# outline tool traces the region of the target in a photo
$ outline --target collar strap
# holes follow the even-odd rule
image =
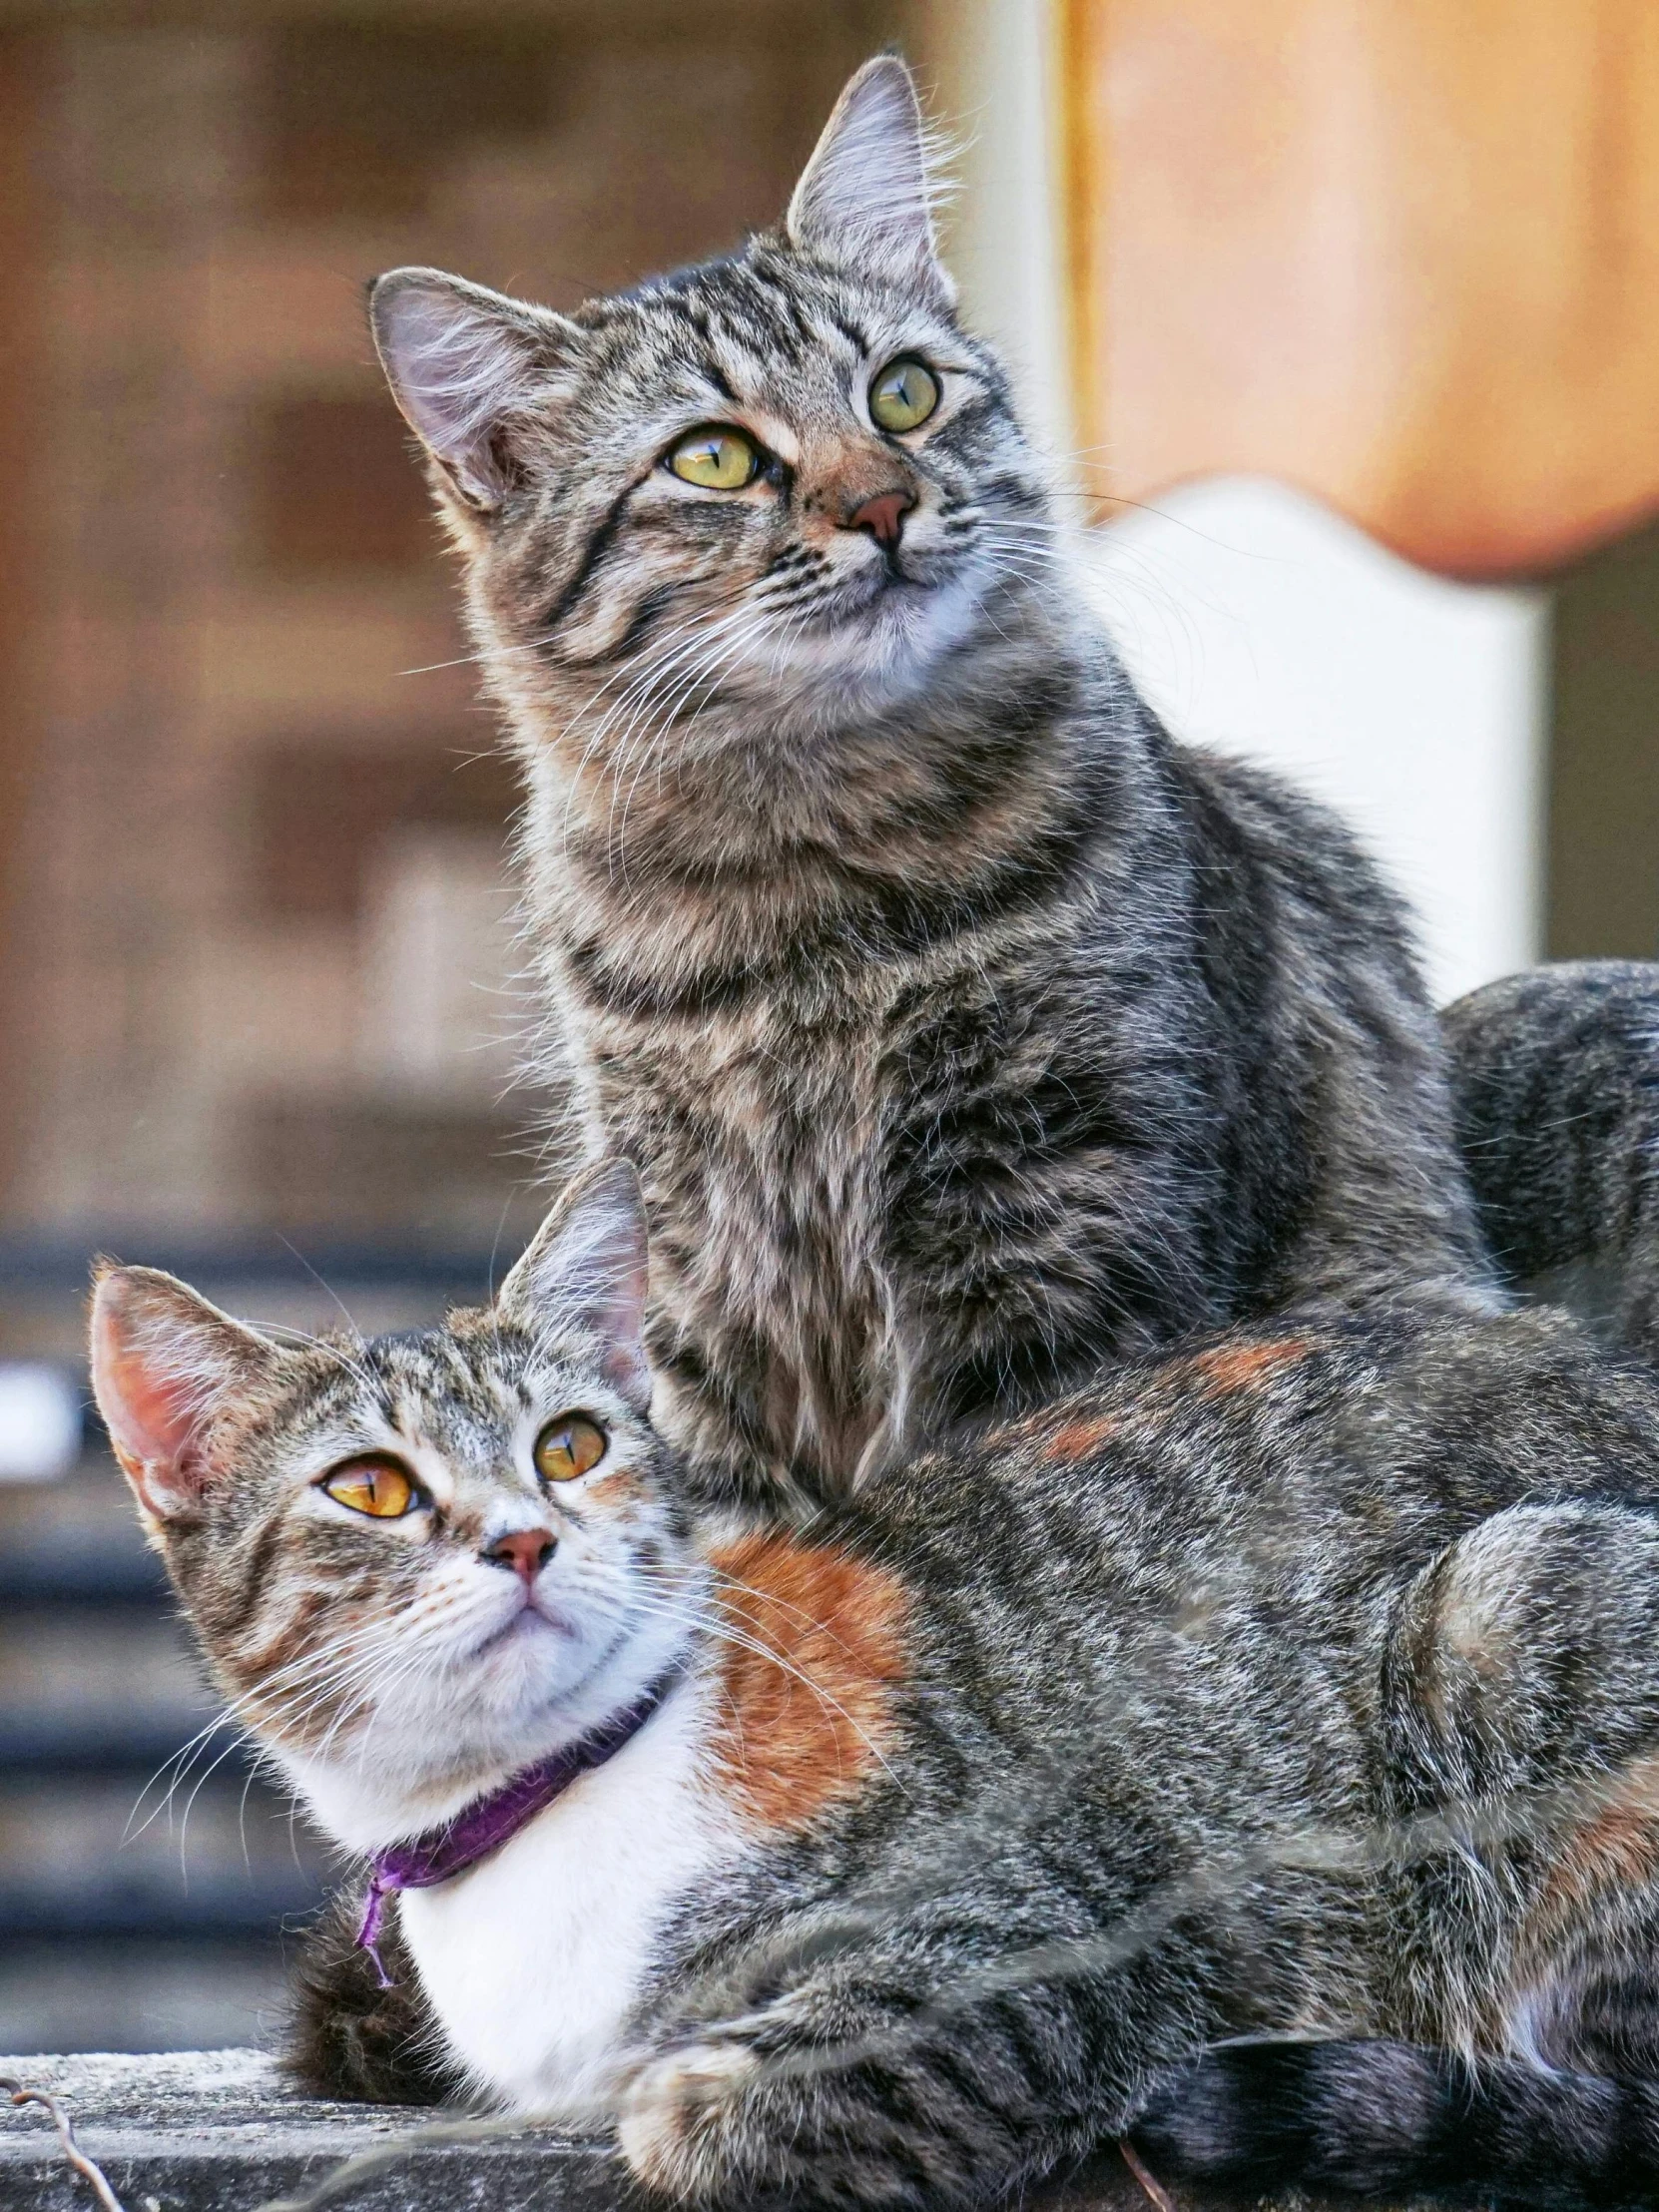
[[[463,1873],[500,1848],[584,1774],[598,1768],[621,1750],[659,1709],[684,1670],[678,1664],[649,1687],[637,1701],[595,1731],[515,1774],[496,1790],[468,1804],[447,1823],[406,1842],[392,1846],[372,1858],[365,1908],[355,1942],[372,1960],[381,1988],[392,1987],[377,1949],[386,1897],[394,1892],[436,1886]]]

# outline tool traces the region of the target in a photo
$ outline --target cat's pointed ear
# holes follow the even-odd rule
[[[571,355],[577,330],[565,318],[432,269],[404,268],[379,276],[369,289],[369,318],[376,349],[398,405],[407,422],[464,500],[486,512],[500,505],[514,481],[511,427],[549,387]]]
[[[281,1356],[278,1348],[223,1313],[179,1280],[159,1270],[109,1266],[98,1274],[92,1302],[90,1359],[94,1394],[118,1459],[152,1523],[162,1525],[190,1511],[220,1469],[212,1451],[214,1428],[230,1404],[271,1382]]]
[[[932,214],[936,187],[929,161],[926,129],[912,76],[899,56],[883,53],[862,66],[845,87],[794,192],[786,220],[787,236],[802,252],[919,285],[936,304],[951,305],[955,289],[938,257]]]
[[[532,1242],[502,1283],[496,1302],[499,1313],[534,1331],[575,1326],[600,1339],[607,1378],[643,1412],[649,1405],[651,1381],[643,1340],[648,1279],[648,1239],[644,1202],[637,1172],[628,1161],[610,1160],[586,1170],[567,1187]]]

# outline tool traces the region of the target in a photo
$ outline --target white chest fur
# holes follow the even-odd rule
[[[484,2089],[516,2111],[590,2125],[606,2109],[612,2088],[620,2028],[636,1998],[666,1916],[698,1877],[738,1856],[744,1841],[736,1819],[707,1785],[708,1691],[697,1681],[680,1686],[644,1730],[606,1764],[580,1780],[490,1858],[448,1884],[403,1894],[399,1907],[405,1938],[452,2055]]]

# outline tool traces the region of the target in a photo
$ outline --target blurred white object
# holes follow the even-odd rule
[[[1542,592],[1459,585],[1429,576],[1382,549],[1353,526],[1301,493],[1265,479],[1217,478],[1182,486],[1088,536],[1091,593],[1135,679],[1176,736],[1260,760],[1341,812],[1415,907],[1430,988],[1439,1003],[1538,958],[1541,934],[1541,781],[1548,603]]]
[[[363,1046],[369,1082],[429,1100],[492,1101],[512,1079],[525,1011],[513,984],[512,895],[499,838],[469,830],[409,827],[383,838],[371,870],[365,919]]]
[[[83,1418],[79,1392],[66,1372],[42,1363],[0,1362],[0,1482],[30,1482],[55,1480],[75,1464],[83,1439]]]
[[[916,15],[923,82],[930,110],[944,130],[949,188],[942,210],[942,243],[970,324],[996,343],[1010,372],[1026,429],[1056,456],[1072,447],[1063,250],[1056,214],[1064,165],[1058,140],[1057,24],[1061,11],[1034,0],[920,0]]]

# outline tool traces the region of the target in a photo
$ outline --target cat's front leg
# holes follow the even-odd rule
[[[1525,2046],[1558,2065],[1649,2072],[1659,2038],[1650,1997],[1659,1914],[1659,1514],[1650,1505],[1582,1499],[1517,1505],[1485,1519],[1445,1549],[1403,1592],[1390,1626],[1382,1673],[1387,1789],[1401,1834],[1416,1844],[1403,1871],[1411,1895],[1397,1961],[1400,2016],[1422,2040],[1500,2050]]]
[[[743,2018],[707,2026],[642,2060],[632,2075],[617,2118],[620,2147],[632,2171],[652,2192],[679,2203],[725,2210],[778,2200],[831,2212],[934,2212],[991,2202],[1040,2179],[1121,2130],[1131,2099],[1114,2094],[1090,2058],[1076,1991],[1013,1991],[961,2011],[858,2002],[845,1991],[798,1990]]]
[[[744,2126],[737,2116],[747,2092],[756,2087],[764,2063],[750,2039],[715,2034],[648,2060],[632,2078],[619,2117],[618,2132],[621,2149],[634,2173],[652,2189],[677,2201],[704,2201],[722,2196],[734,2170],[748,2162],[742,2145],[726,2139]]]

